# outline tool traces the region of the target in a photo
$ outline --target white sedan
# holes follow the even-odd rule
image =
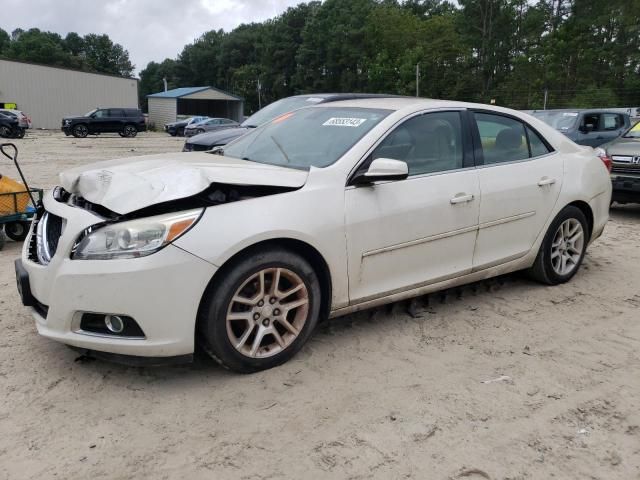
[[[61,173],[61,185],[46,195],[16,268],[23,303],[31,308],[40,334],[100,357],[153,364],[192,359],[196,341],[222,365],[240,372],[252,372],[282,364],[304,346],[319,320],[526,268],[536,280],[552,285],[568,281],[577,273],[589,243],[600,236],[608,219],[611,185],[607,168],[591,148],[578,146],[545,124],[526,114],[494,106],[407,98],[379,98],[321,104],[288,113],[211,153],[175,153],[105,162]]]

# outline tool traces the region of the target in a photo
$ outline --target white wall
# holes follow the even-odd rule
[[[156,129],[161,130],[163,129],[165,124],[176,121],[177,109],[177,98],[148,97],[149,115],[149,124],[154,125]]]
[[[82,115],[95,107],[117,107],[138,108],[137,80],[69,70],[52,67],[0,60],[0,102],[10,102],[17,103],[18,109],[23,111],[31,117],[34,128],[58,129],[61,125],[61,119],[65,116]]]

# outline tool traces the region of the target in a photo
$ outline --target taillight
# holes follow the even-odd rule
[[[596,148],[595,150],[596,154],[601,160],[605,166],[608,172],[611,173],[613,165],[613,163],[612,159],[608,156],[606,151],[602,148]]]

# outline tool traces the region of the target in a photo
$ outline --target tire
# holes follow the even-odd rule
[[[204,133],[204,130],[202,129],[197,129],[195,133],[196,135],[199,134]]]
[[[5,138],[9,138],[12,136],[12,132],[10,128],[6,126],[0,126],[0,137]]]
[[[169,132],[170,136],[174,137],[178,134],[177,133],[174,129],[174,131],[171,131]]]
[[[277,248],[270,248],[250,255],[224,268],[221,276],[212,283],[205,294],[199,313],[197,338],[206,352],[225,368],[241,373],[251,373],[275,367],[292,358],[308,340],[317,324],[320,315],[321,291],[318,276],[309,263],[297,254]],[[262,290],[257,289],[262,272]],[[278,278],[278,287],[274,292],[273,283]]]
[[[73,127],[72,132],[73,136],[77,138],[86,138],[89,132],[87,125],[83,124],[78,124]]]
[[[14,138],[20,139],[25,137],[26,132],[26,128],[18,128],[14,133]]]
[[[4,247],[6,243],[6,237],[3,226],[4,225],[0,225],[0,249],[1,251]]]
[[[128,124],[123,127],[122,132],[121,132],[123,137],[132,138],[136,137],[137,133],[138,133],[136,128],[134,125]]]
[[[181,137],[184,136],[185,132],[185,131],[184,127],[181,127],[176,130],[176,135]]]
[[[587,219],[581,210],[573,206],[567,206],[558,214],[551,224],[544,238],[534,264],[528,272],[532,278],[544,284],[555,285],[567,282],[577,273],[584,258],[590,234]]]
[[[5,232],[7,237],[17,242],[21,242],[25,240],[28,234],[30,226],[30,222],[10,222],[5,225]]]

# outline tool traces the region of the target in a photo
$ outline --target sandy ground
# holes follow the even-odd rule
[[[154,478],[229,479],[331,478],[340,479],[640,479],[640,206],[615,207],[604,236],[591,246],[583,268],[570,284],[546,288],[514,275],[446,295],[433,295],[418,302],[415,317],[405,303],[325,323],[296,358],[280,368],[248,376],[234,375],[203,358],[188,366],[149,369],[125,367],[97,361],[78,361],[78,355],[64,346],[37,336],[29,311],[18,304],[12,262],[19,254],[19,244],[8,243],[0,259],[0,479]],[[181,141],[161,134],[144,134],[133,140],[116,137],[79,140],[43,133],[19,141],[25,170],[35,186],[52,187],[60,170],[94,160],[181,149]],[[14,174],[1,162],[0,172]]]

